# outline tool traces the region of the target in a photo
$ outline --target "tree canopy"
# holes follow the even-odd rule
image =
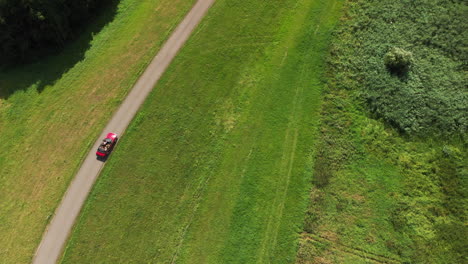
[[[82,24],[89,19],[100,3],[106,0],[0,0],[0,62],[9,61],[15,59],[23,59],[34,51],[41,50],[47,48],[62,48],[66,41],[73,37]]]

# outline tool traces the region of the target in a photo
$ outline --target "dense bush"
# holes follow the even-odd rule
[[[355,16],[355,22],[341,34],[354,36],[348,45],[353,48],[353,53],[349,55],[349,64],[338,70],[354,72],[353,79],[361,84],[361,93],[372,113],[405,133],[421,135],[465,133],[468,126],[468,92],[466,88],[467,80],[466,74],[468,58],[467,50],[468,30],[465,16],[467,8],[465,1],[455,0],[447,0],[383,1],[371,0],[363,3],[364,7]],[[395,69],[403,69],[408,72],[402,76],[388,71],[388,67]],[[342,80],[344,85],[351,80]],[[411,51],[412,56],[404,51]],[[391,49],[396,46],[402,49]],[[412,67],[407,68],[410,62]]]
[[[62,47],[66,41],[73,37],[76,32],[89,18],[97,8],[99,4],[106,0],[0,0],[0,61],[21,59],[31,54],[31,51],[41,50],[45,48],[53,48]]]
[[[390,51],[385,54],[384,61],[385,65],[393,72],[400,73],[406,73],[408,70],[413,60],[412,53],[397,47],[393,47]]]
[[[458,138],[438,135],[459,134],[466,135],[468,110],[467,69],[467,23],[464,17],[467,7],[463,1],[435,0],[397,0],[359,0],[349,2],[346,18],[336,34],[329,61],[330,69],[330,89],[325,100],[322,117],[323,127],[319,154],[324,153],[317,162],[328,164],[331,186],[352,177],[360,188],[362,171],[357,164],[372,157],[398,168],[401,179],[387,178],[398,182],[393,190],[389,184],[385,186],[396,204],[389,212],[387,220],[392,224],[394,236],[401,239],[389,239],[385,246],[402,258],[415,263],[461,263],[466,257],[462,245],[466,245],[465,231],[461,227],[466,220],[467,166],[466,142]],[[425,139],[411,137],[399,137],[395,130],[382,125],[375,115],[405,133],[429,137]],[[408,71],[405,75],[393,74],[387,70],[401,64],[406,65]],[[380,171],[373,171],[371,175],[383,180],[388,167],[382,167]],[[376,192],[372,181],[368,189]],[[334,189],[332,195],[341,195]],[[370,203],[366,209],[374,209]],[[351,188],[346,188],[344,194],[348,193]],[[403,51],[411,51],[412,56]],[[367,164],[365,168],[375,168]],[[454,232],[459,227],[460,233]]]
[[[466,234],[468,175],[468,155],[466,142],[455,136],[433,136],[429,134],[465,133],[467,124],[466,53],[466,28],[462,14],[467,7],[460,1],[430,0],[348,0],[345,5],[345,17],[335,35],[329,58],[328,80],[321,115],[321,128],[314,169],[314,188],[311,193],[311,200],[305,223],[305,229],[312,237],[327,238],[330,245],[311,239],[307,241],[321,246],[323,250],[302,245],[298,257],[303,263],[320,261],[324,263],[365,263],[369,256],[386,258],[381,263],[466,263]],[[395,46],[412,53],[407,74],[396,74],[388,70],[385,57]],[[346,246],[345,252],[351,248],[366,252],[364,259],[339,255],[342,244]],[[427,136],[427,138],[402,135],[388,123],[406,133]]]

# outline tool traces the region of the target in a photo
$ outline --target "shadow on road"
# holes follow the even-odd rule
[[[97,160],[102,162],[106,162],[109,156],[110,155],[108,155],[104,157],[100,156],[96,156],[96,158]]]

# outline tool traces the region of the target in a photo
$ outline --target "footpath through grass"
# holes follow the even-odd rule
[[[341,1],[304,0],[254,0],[250,1],[218,0],[151,95],[123,138],[95,186],[69,243],[63,259],[64,263],[266,263],[285,263],[294,261],[310,186],[311,168],[322,89],[323,57],[327,54],[330,34],[339,16]]]
[[[314,173],[314,184],[297,263],[467,263],[468,230],[466,223],[468,215],[468,156],[466,137],[468,94],[466,88],[466,41],[466,3],[462,1],[434,0],[428,1],[358,0],[345,3],[346,15],[335,36],[329,59],[329,80],[323,103],[319,144]],[[384,56],[393,45],[413,53],[412,67],[406,75],[393,74],[384,66]]]
[[[42,59],[38,63],[0,71],[0,263],[26,263],[30,262],[44,229],[81,161],[114,110],[120,103],[131,86],[172,30],[190,8],[194,0],[122,0],[115,6],[111,6],[86,29],[79,38],[68,46],[60,54]]]

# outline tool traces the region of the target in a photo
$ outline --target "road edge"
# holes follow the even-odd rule
[[[145,100],[175,57],[208,12],[216,0],[198,0],[171,34],[155,57],[153,58],[119,107],[115,112],[97,140],[81,164],[77,173],[70,183],[58,207],[57,207],[51,220],[46,227],[39,244],[32,259],[32,263],[37,264],[56,263],[61,260],[66,245],[83,206],[104,164],[95,165],[91,171],[93,175],[89,175],[89,170],[85,170],[86,163],[92,162],[94,155],[94,150],[100,143],[100,139],[109,131],[116,131],[120,138],[121,137]],[[74,196],[78,189],[81,197],[78,197],[78,203],[73,205],[71,209],[67,207],[67,201],[75,201]],[[58,218],[69,216],[65,227],[61,225]],[[52,236],[57,234],[61,237],[57,240]],[[123,116],[124,122],[119,122],[121,116]]]

